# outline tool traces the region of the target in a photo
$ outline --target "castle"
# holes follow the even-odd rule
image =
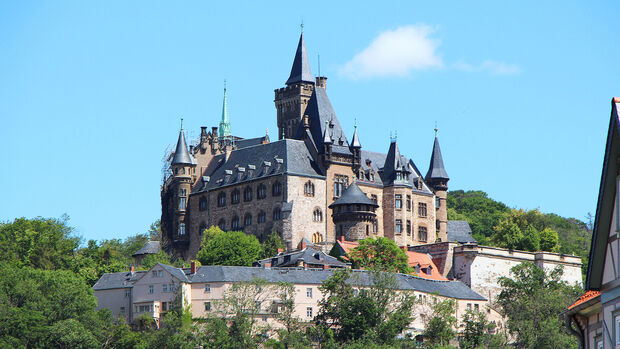
[[[200,140],[188,147],[183,130],[179,132],[175,151],[170,155],[161,190],[162,217],[162,247],[177,257],[187,260],[194,258],[199,249],[203,231],[210,226],[218,226],[223,230],[240,230],[264,240],[273,230],[283,238],[289,250],[306,240],[327,252],[340,236],[353,241],[365,238],[381,236],[393,239],[400,247],[447,241],[447,214],[446,199],[449,177],[444,167],[441,151],[436,133],[428,171],[425,176],[412,161],[401,154],[396,139],[391,138],[386,154],[364,150],[356,128],[349,142],[327,95],[326,77],[312,75],[302,31],[286,86],[275,90],[275,102],[279,140],[271,142],[268,136],[246,139],[232,135],[228,114],[225,88],[221,122],[218,127],[201,127]]]

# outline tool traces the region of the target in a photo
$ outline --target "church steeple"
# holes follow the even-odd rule
[[[219,125],[219,136],[223,138],[225,137],[229,137],[231,133],[230,132],[230,124],[228,115],[227,102],[227,98],[226,91],[227,93],[226,84],[225,82],[224,87],[224,93],[222,111],[222,117],[221,121]]]
[[[302,30],[297,48],[292,67],[290,75],[286,83],[287,86],[300,82],[314,83],[314,80],[311,71],[308,57],[305,45],[304,35]]]

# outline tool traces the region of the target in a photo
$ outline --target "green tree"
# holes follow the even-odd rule
[[[369,275],[358,274],[354,275],[350,270],[344,269],[335,272],[319,286],[325,296],[319,303],[319,311],[314,321],[323,334],[319,336],[324,340],[332,337],[340,344],[362,340],[367,343],[386,344],[393,344],[397,335],[401,333],[413,319],[412,310],[414,299],[411,295],[396,291],[396,280],[393,275],[389,273],[375,272]]]
[[[151,330],[147,335],[148,348],[159,348],[164,349],[169,348],[190,349],[196,347],[194,331],[195,332],[191,314],[189,307],[183,307],[181,300],[181,293],[177,293],[176,297],[172,303],[172,308],[162,315],[160,322],[160,328]]]
[[[532,263],[521,263],[511,269],[511,277],[500,277],[499,282],[503,289],[498,297],[498,303],[501,307],[503,315],[507,317],[507,325],[509,330],[516,338],[516,344],[518,348],[576,348],[577,344],[575,338],[569,334],[564,325],[561,313],[573,301],[577,298],[582,291],[579,286],[571,286],[560,280],[563,272],[562,268],[558,267],[554,271],[547,273],[541,268]]]
[[[353,249],[347,256],[356,270],[362,268],[370,270],[393,272],[397,272],[409,274],[414,271],[408,264],[408,259],[407,255],[393,240],[379,236],[375,239],[371,237],[359,241],[359,246]]]
[[[447,299],[442,301],[438,301],[433,307],[433,313],[425,328],[423,335],[432,348],[433,347],[448,345],[455,336],[456,334],[455,327],[457,320],[455,316],[455,301],[452,299]]]
[[[505,218],[500,221],[498,225],[494,228],[495,232],[491,237],[490,240],[496,246],[509,249],[518,249],[520,246],[523,239],[523,234],[521,230],[518,225],[509,219]]]
[[[556,252],[559,241],[559,237],[556,231],[552,229],[547,227],[539,232],[540,238],[540,247],[542,251]]]
[[[522,239],[516,249],[533,252],[540,251],[540,235],[538,230],[531,225],[529,225],[523,232]]]
[[[482,191],[467,191],[458,190],[448,192],[447,198],[448,216],[449,220],[467,220],[472,230],[472,234],[479,242],[491,236],[494,231],[494,228],[499,222],[511,209],[504,204],[488,197],[488,194]]]
[[[216,227],[212,227],[205,231],[205,235],[201,244],[201,248],[197,255],[197,259],[204,265],[251,266],[252,262],[258,260],[262,251],[262,247],[256,237],[239,231],[230,231],[224,232]]]
[[[272,231],[272,232],[264,242],[262,245],[263,249],[262,253],[260,258],[263,259],[268,258],[274,256],[278,253],[278,249],[285,249],[286,247],[283,241],[280,236],[276,231]]]
[[[494,330],[495,325],[487,320],[485,315],[482,311],[467,309],[462,318],[462,326],[463,328],[461,340],[459,342],[459,347],[462,349],[474,349],[491,347],[490,343],[494,343],[493,348],[498,348],[498,340],[497,335],[490,333]],[[499,346],[502,346],[500,342]]]

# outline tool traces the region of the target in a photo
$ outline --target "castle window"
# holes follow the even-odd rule
[[[322,222],[323,218],[323,216],[322,211],[318,208],[316,208],[313,212],[313,221],[316,222]]]
[[[220,192],[222,193],[218,194],[218,200],[217,198],[218,207],[222,207],[226,206],[226,193],[224,192]]]
[[[440,230],[440,221],[438,220],[436,220],[436,230]]]
[[[186,199],[185,197],[181,197],[180,199],[179,197],[179,210],[184,211],[186,208]]]
[[[400,219],[396,219],[395,224],[395,234],[396,234],[400,235],[402,232],[402,220]]]
[[[376,204],[378,202],[378,198],[377,195],[373,194],[371,196],[371,200]]]
[[[312,196],[312,198],[315,194],[315,190],[314,185],[311,181],[309,181],[305,183],[304,188],[304,195],[307,196]]]
[[[186,197],[187,195],[187,189],[182,188],[180,189],[179,190],[179,197]]]
[[[334,197],[340,197],[345,188],[347,187],[348,183],[348,176],[339,175],[335,175],[334,180]]]
[[[427,240],[427,228],[422,226],[421,225],[418,229],[418,240],[421,241],[426,242]]]
[[[235,215],[232,219],[231,222],[231,229],[238,229],[240,228],[240,224],[239,217]]]
[[[252,188],[248,186],[244,190],[244,201],[247,202],[251,201],[252,200],[253,192]]]
[[[264,199],[266,196],[266,187],[264,184],[260,184],[257,189],[257,199]]]
[[[373,233],[376,234],[377,234],[378,230],[378,226],[376,222],[373,222]]]
[[[369,236],[369,226],[367,223],[365,227],[366,232],[366,236]]]
[[[407,236],[411,236],[411,222],[412,221],[408,220],[406,222],[406,230]]]
[[[426,203],[418,203],[418,213],[419,217],[426,217],[427,215],[427,207]]]
[[[282,191],[282,184],[278,181],[272,185],[272,196],[280,196]]]
[[[218,226],[223,232],[225,229],[225,221],[224,219],[220,219],[218,222]]]
[[[399,181],[401,180],[401,174],[400,172],[396,172],[396,180]]]
[[[406,197],[406,205],[407,211],[411,211],[411,197],[412,196],[408,195]]]
[[[185,223],[180,223],[179,226],[178,231],[178,235],[181,235],[179,236],[185,235]]]
[[[247,213],[244,218],[244,226],[248,226],[252,225],[252,215],[249,213]]]
[[[231,196],[231,204],[238,204],[240,201],[240,194],[239,190],[236,189],[232,191]]]
[[[265,223],[266,219],[266,215],[264,211],[260,211],[258,215],[258,223]]]
[[[439,208],[441,205],[440,199],[441,198],[437,197],[436,196],[435,201],[436,208]]]
[[[273,220],[275,221],[280,220],[281,216],[281,212],[280,208],[277,208],[273,210]]]
[[[199,209],[200,211],[204,211],[208,209],[208,201],[206,197],[204,196],[202,196],[199,201]]]
[[[318,233],[314,233],[312,237],[312,242],[315,244],[323,242],[323,237],[320,233],[316,232]]]
[[[205,311],[211,311],[211,302],[204,302]]]
[[[401,209],[402,207],[402,195],[400,194],[396,194],[395,197],[395,208],[397,209]]]

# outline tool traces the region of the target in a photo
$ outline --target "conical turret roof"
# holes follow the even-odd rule
[[[433,179],[442,179],[449,180],[449,177],[445,169],[441,152],[440,147],[437,136],[436,135],[434,142],[430,164],[429,169],[426,175],[426,180]]]
[[[354,148],[361,148],[361,144],[358,137],[357,130],[357,126],[355,126],[354,131],[353,137],[352,138],[351,147]]]
[[[291,71],[290,75],[285,85],[289,85],[300,82],[304,82],[315,83],[312,75],[305,45],[304,36],[302,31],[299,41]]]
[[[329,205],[329,208],[336,205],[357,204],[370,205],[375,207],[379,206],[375,202],[368,198],[364,192],[360,188],[354,181],[352,184],[347,187],[339,198]]]
[[[188,151],[186,142],[184,134],[181,128],[179,135],[175,152],[172,161],[172,165],[179,164],[192,164],[192,161]]]

